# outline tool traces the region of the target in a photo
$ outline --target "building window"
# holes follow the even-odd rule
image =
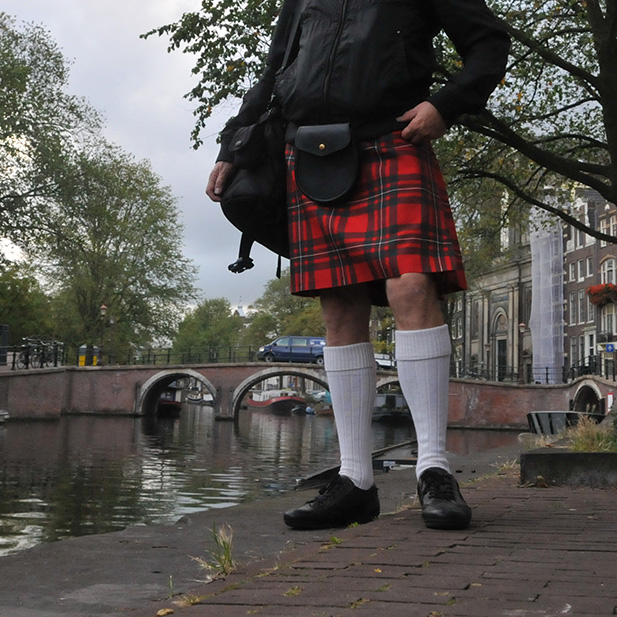
[[[589,296],[587,296],[587,321],[590,322],[594,322],[595,320],[595,306],[591,301]]]
[[[600,221],[600,229],[601,233],[606,234],[610,233],[609,232],[608,224],[607,220],[604,219]],[[605,240],[601,240],[600,244],[601,248],[607,246],[607,242]]]
[[[589,277],[593,276],[593,261],[592,257],[587,257],[586,262],[586,276]]]
[[[585,357],[585,336],[581,335],[579,338],[579,357],[582,361]]]
[[[610,234],[613,236],[617,236],[617,216],[613,215],[610,218]]]
[[[570,366],[574,366],[577,362],[578,360],[577,349],[578,351],[577,338],[575,337],[571,337],[570,340]]]
[[[615,277],[616,261],[614,258],[609,258],[604,261],[601,265],[601,282],[605,284],[609,283],[614,285],[615,281]]]
[[[588,297],[584,290],[578,290],[578,322],[583,324],[586,320],[586,313],[587,299]]]
[[[583,281],[585,277],[585,265],[584,260],[579,260],[578,263],[578,279],[579,281]]]
[[[576,248],[581,248],[584,246],[585,234],[582,230],[578,229],[576,231]]]
[[[472,305],[471,324],[471,334],[472,338],[478,338],[479,330],[480,301],[474,301]]]
[[[611,334],[615,334],[615,306],[612,302],[602,308],[601,328],[604,333]]]
[[[519,316],[523,318],[519,320],[519,324],[521,321],[528,324],[530,321],[531,310],[532,298],[532,287],[525,287],[523,293],[523,297],[522,314],[523,315]]]
[[[569,281],[573,281],[575,280],[576,272],[576,267],[574,262],[573,262],[569,264]]]
[[[576,324],[576,292],[570,292],[569,297],[569,324],[572,325]]]

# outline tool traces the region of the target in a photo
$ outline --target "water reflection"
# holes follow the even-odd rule
[[[179,418],[142,418],[87,416],[66,416],[56,421],[12,422],[0,428],[0,555],[6,555],[42,543],[75,536],[117,530],[133,524],[153,524],[172,523],[184,514],[207,509],[228,507],[244,501],[266,498],[294,487],[296,479],[338,464],[338,448],[333,417],[323,416],[276,416],[263,411],[243,411],[237,423],[216,421],[211,407],[185,404]],[[512,442],[513,434],[493,431],[450,431],[448,446],[450,450],[463,454]],[[411,423],[402,425],[373,423],[373,446],[377,449],[409,440],[414,436]]]
[[[512,445],[518,442],[518,432],[513,431],[489,430],[484,430],[450,429],[448,432],[446,446],[448,451],[464,456],[476,452],[483,452],[495,448]]]
[[[66,416],[57,421],[12,422],[0,429],[0,555],[12,553],[37,544],[69,537],[117,530],[132,524],[171,523],[184,514],[206,509],[227,507],[243,501],[263,498],[293,488],[296,479],[338,463],[338,449],[333,418],[320,416],[277,416],[262,412],[242,411],[238,424],[215,421],[211,408],[198,405],[186,405],[177,419],[86,416]],[[411,438],[411,424],[396,427],[375,425],[374,440],[376,449]]]

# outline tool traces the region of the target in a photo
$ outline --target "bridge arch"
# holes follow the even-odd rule
[[[233,392],[231,404],[231,416],[236,419],[239,412],[242,400],[252,387],[264,380],[269,378],[281,376],[295,376],[309,379],[327,389],[329,389],[325,370],[321,368],[296,368],[290,365],[267,368],[252,375],[242,381]]]
[[[601,403],[603,396],[597,384],[590,380],[585,380],[578,388],[573,399],[573,410],[576,411],[590,413],[601,413]]]
[[[192,369],[184,368],[181,369],[176,368],[172,369],[164,369],[148,378],[145,383],[137,387],[135,406],[135,413],[139,415],[144,415],[156,409],[156,405],[161,394],[169,384],[178,379],[190,377],[202,383],[210,394],[214,397],[216,396],[216,388],[204,375]]]
[[[397,373],[389,373],[386,375],[380,375],[378,371],[376,387],[377,391],[386,386],[394,384],[399,384],[399,378]]]

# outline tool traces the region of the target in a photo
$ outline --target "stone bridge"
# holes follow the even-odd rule
[[[218,363],[186,366],[150,366],[68,367],[49,369],[14,371],[0,370],[0,410],[7,410],[11,419],[52,418],[71,413],[87,413],[144,415],[153,411],[162,391],[172,382],[181,378],[195,378],[213,397],[217,419],[235,419],[244,397],[255,384],[272,377],[287,376],[310,380],[324,388],[329,387],[323,367],[311,364],[274,363],[270,364],[250,363],[226,364]],[[611,405],[616,384],[598,377],[585,377],[566,384],[551,385],[533,384],[526,385],[454,379],[449,383],[450,423],[455,426],[524,428],[527,424],[526,415],[527,411],[562,410],[607,410]],[[398,381],[396,372],[378,371],[378,389]]]
[[[310,380],[327,389],[327,379],[322,367],[309,364],[270,363],[266,364],[250,363],[226,364],[212,364],[181,366],[150,366],[63,367],[54,369],[7,371],[0,372],[0,409],[5,409],[11,418],[54,417],[62,414],[79,413],[123,414],[144,415],[155,409],[161,393],[173,382],[182,378],[191,378],[203,384],[203,390],[212,394],[217,417],[224,419],[233,419],[239,410],[242,399],[256,384],[271,377],[290,376]]]

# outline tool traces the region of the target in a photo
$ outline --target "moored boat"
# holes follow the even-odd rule
[[[306,402],[297,391],[289,389],[282,389],[278,390],[269,390],[253,391],[246,401],[249,408],[260,408],[267,409],[273,413],[284,415],[290,414],[295,407],[302,406],[306,407]]]
[[[378,393],[376,397],[376,402],[373,414],[373,420],[380,421],[397,421],[406,422],[411,421],[411,416],[409,408],[403,395],[398,393]]]
[[[176,416],[180,414],[182,402],[182,386],[175,382],[171,382],[161,394],[157,406],[157,415],[164,416]]]

